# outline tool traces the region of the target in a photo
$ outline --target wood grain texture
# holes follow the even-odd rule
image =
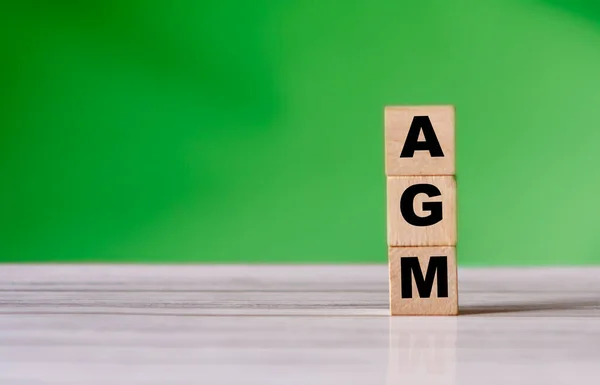
[[[386,175],[391,176],[436,175],[455,175],[455,110],[453,106],[391,106],[385,108],[385,153]],[[444,155],[443,157],[432,157],[428,151],[416,151],[412,158],[401,158],[400,155],[404,146],[410,126],[415,116],[428,116]]]
[[[458,315],[458,297],[456,255],[456,247],[392,247],[388,248],[389,264],[390,294],[390,311],[392,315]],[[411,273],[412,298],[402,298],[402,276],[401,260],[413,257],[418,258],[421,276],[425,278],[430,267],[430,258],[435,257],[445,257],[447,262],[447,270],[442,278],[447,281],[447,298],[438,298],[438,286],[441,272],[438,271],[431,287],[430,298],[421,297],[417,288],[417,278]]]
[[[283,381],[290,385],[452,384],[471,385],[500,385],[561,384],[596,385],[600,348],[600,268],[459,269],[460,311],[459,317],[390,317],[388,306],[388,265],[315,266],[232,265],[228,266],[110,265],[0,265],[0,385],[199,385],[277,385]]]
[[[389,246],[455,246],[457,241],[456,189],[456,184],[454,176],[416,176],[412,177],[387,177],[387,237]],[[423,227],[414,226],[406,221],[401,212],[400,207],[401,198],[406,189],[417,184],[431,184],[439,189],[441,196],[431,198],[424,194],[418,194],[413,201],[413,208],[416,215],[425,217],[431,214],[430,210],[423,210],[423,203],[428,202],[442,202],[442,220],[435,224]]]

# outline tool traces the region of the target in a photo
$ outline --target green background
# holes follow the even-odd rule
[[[340,1],[194,0],[170,1],[123,0],[81,1],[5,0],[0,6],[0,262],[386,262],[385,217],[385,180],[383,166],[383,106],[395,104],[455,104],[457,109],[457,160],[459,195],[459,256],[461,265],[501,265],[579,264],[600,262],[600,204],[597,199],[600,182],[600,5],[596,0],[490,0]]]

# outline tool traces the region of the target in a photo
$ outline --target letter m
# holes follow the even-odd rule
[[[401,269],[401,292],[402,298],[413,298],[413,275],[420,298],[430,298],[434,283],[437,275],[437,298],[447,298],[449,289],[448,286],[448,264],[446,256],[432,256],[429,261],[425,277],[423,276],[418,257],[407,257],[401,258],[400,271]]]

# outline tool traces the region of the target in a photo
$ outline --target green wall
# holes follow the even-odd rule
[[[3,1],[0,8],[0,261],[9,262],[382,262],[386,261],[385,220],[385,180],[383,168],[383,105],[454,103],[457,109],[459,212],[459,257],[462,265],[582,264],[600,262],[600,204],[597,200],[600,177],[600,3],[592,0],[397,0],[341,1],[193,0],[150,2],[143,0],[66,1]]]

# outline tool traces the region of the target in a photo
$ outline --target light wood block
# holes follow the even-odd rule
[[[455,175],[455,110],[453,106],[415,106],[397,107],[391,106],[385,108],[385,129],[386,175],[391,176],[434,175]]]
[[[458,301],[456,255],[456,247],[443,246],[441,247],[392,247],[388,248],[390,289],[390,307],[391,315],[458,315]]]
[[[415,176],[411,177],[387,177],[387,218],[388,246],[456,246],[457,236],[456,211],[456,184],[454,176]]]

